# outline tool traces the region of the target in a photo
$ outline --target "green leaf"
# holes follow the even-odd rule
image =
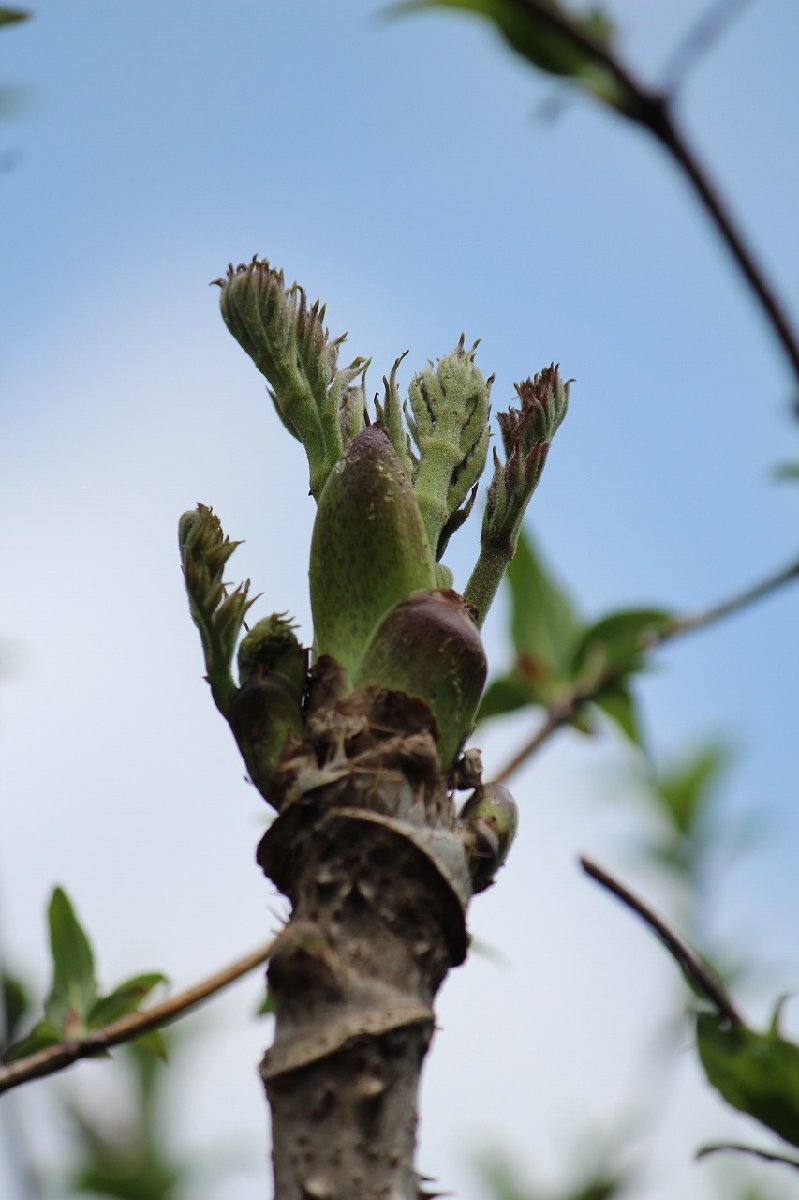
[[[256,1012],[256,1016],[273,1015],[274,1011],[273,994],[267,985],[264,992],[263,998]]]
[[[19,978],[6,971],[0,971],[0,1014],[2,1014],[2,1028],[0,1028],[0,1053],[5,1045],[12,1043],[21,1025],[32,1008],[31,998],[27,988]]]
[[[710,743],[697,751],[688,758],[660,775],[655,781],[654,797],[661,811],[676,831],[684,837],[691,836],[715,798],[716,789],[721,776],[730,761],[730,750],[722,743]]]
[[[391,7],[390,13],[401,15],[432,9],[453,9],[478,15],[489,20],[508,45],[532,65],[550,75],[569,79],[612,107],[633,117],[635,113],[635,101],[594,53],[525,5],[522,0],[406,0]],[[614,31],[608,15],[595,8],[581,15],[573,13],[555,0],[549,0],[548,7],[566,18],[573,27],[590,38],[599,46],[609,46]]]
[[[582,626],[567,595],[555,580],[537,552],[529,535],[522,531],[515,554],[507,573],[511,596],[511,639],[518,656],[518,666],[521,674],[535,691],[548,696],[558,689],[556,685],[570,680],[575,643],[581,634]]]
[[[30,11],[16,8],[12,8],[4,6],[0,8],[0,27],[25,21],[31,17]]]
[[[163,1033],[158,1029],[153,1029],[133,1040],[132,1046],[144,1051],[166,1064],[169,1060],[169,1046]]]
[[[117,986],[109,995],[99,998],[92,1009],[87,1021],[88,1028],[93,1029],[102,1028],[123,1016],[138,1011],[142,1002],[158,984],[168,982],[167,977],[161,973],[154,972],[137,975]]]
[[[647,646],[647,637],[660,635],[673,621],[672,615],[663,609],[648,608],[642,609],[621,610],[608,615],[586,628],[574,654],[573,673],[575,678],[598,679],[608,670],[621,679],[642,667]]]
[[[53,892],[49,908],[49,919],[53,974],[51,993],[45,1005],[45,1016],[55,1024],[66,1038],[78,1037],[97,999],[94,957],[90,943],[64,890],[58,886]]]
[[[700,1013],[697,1018],[697,1041],[700,1058],[708,1080],[729,1104],[759,1121],[792,1145],[799,1146],[799,1046],[782,1038],[774,1027],[764,1034],[743,1026],[732,1026],[718,1014]]]
[[[776,481],[793,482],[799,482],[799,462],[784,462],[776,466],[773,470],[773,477]]]
[[[595,698],[595,703],[617,726],[633,745],[643,749],[643,735],[636,702],[626,683],[619,682],[603,689]]]
[[[516,670],[497,678],[489,684],[483,696],[477,718],[477,722],[516,711],[530,704],[538,702],[530,687]]]
[[[53,1022],[47,1019],[41,1019],[24,1038],[7,1048],[3,1056],[4,1061],[11,1062],[27,1056],[53,1045],[59,1044],[63,1039],[61,1029]]]

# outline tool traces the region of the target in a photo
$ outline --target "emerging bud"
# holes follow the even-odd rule
[[[295,636],[291,623],[282,614],[274,614],[258,623],[241,642],[238,658],[241,686],[232,699],[229,712],[229,722],[253,783],[264,797],[269,800],[274,772],[290,737],[300,738],[303,734],[302,701],[305,692],[308,654]]]
[[[223,715],[227,714],[235,688],[231,673],[232,659],[246,614],[254,601],[248,599],[249,579],[231,591],[222,578],[228,560],[240,542],[233,542],[224,534],[219,519],[210,507],[200,504],[196,510],[184,513],[179,522],[179,545],[185,584],[191,615],[200,633],[208,679],[216,706]]]
[[[308,653],[294,634],[295,627],[284,613],[272,615],[259,621],[246,635],[239,646],[238,664],[241,687],[259,672],[265,671],[284,679],[300,703],[305,689],[308,664]]]
[[[472,613],[462,598],[454,590],[439,589],[417,592],[396,604],[385,616],[370,640],[354,682],[357,687],[379,686],[425,700],[434,713],[439,731],[438,752],[442,765],[447,772],[451,769],[463,743],[473,727],[487,672],[485,653]]]
[[[347,368],[337,368],[338,351],[347,334],[331,339],[324,325],[325,308],[317,302],[309,306],[304,290],[296,284],[286,288],[284,274],[256,257],[250,263],[228,268],[227,278],[214,281],[221,287],[220,305],[225,324],[271,385],[271,395],[282,424],[304,445],[309,463],[311,493],[318,498],[325,481],[349,441],[366,423],[362,391],[351,386],[364,374],[369,362],[357,357]]]
[[[388,609],[412,592],[435,587],[434,566],[415,495],[385,432],[373,426],[359,433],[330,476],[321,495],[312,538],[309,578],[317,655],[331,655],[351,677],[357,668],[369,637]]]
[[[409,399],[412,416],[407,414],[408,426],[421,455],[414,482],[429,542],[436,559],[440,559],[452,534],[463,524],[473,505],[478,481],[485,465],[489,439],[490,393],[493,376],[486,380],[474,361],[478,342],[467,351],[463,334],[454,351],[415,376],[410,385]]]
[[[496,873],[505,862],[518,828],[518,807],[509,790],[500,784],[486,784],[477,788],[465,804],[460,814],[460,823],[475,894],[484,891],[493,883]]]
[[[514,386],[522,406],[497,415],[506,456],[504,466],[494,450],[494,478],[489,488],[481,535],[481,554],[464,594],[478,610],[480,624],[484,620],[502,577],[515,552],[524,513],[540,479],[553,437],[567,412],[571,380],[564,382],[560,379],[558,365],[553,364],[534,377]]]

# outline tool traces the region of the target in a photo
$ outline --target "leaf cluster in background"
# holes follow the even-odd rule
[[[611,613],[590,624],[583,621],[566,593],[543,562],[529,536],[522,532],[515,555],[506,575],[511,599],[510,634],[515,657],[510,670],[490,683],[484,695],[478,719],[483,720],[531,706],[552,708],[576,692],[589,697],[635,745],[643,741],[637,708],[629,687],[632,677],[643,669],[646,640],[670,625],[672,615],[659,608],[628,609]],[[583,706],[572,719],[573,726],[589,733],[593,727],[590,714]]]
[[[494,1200],[610,1200],[630,1194],[630,1179],[628,1173],[604,1161],[605,1155],[597,1157],[595,1161],[590,1160],[588,1152],[593,1149],[590,1137],[581,1142],[582,1153],[578,1162],[577,1179],[555,1190],[540,1188],[523,1181],[507,1159],[497,1154],[485,1158],[477,1166],[486,1193]]]
[[[157,972],[139,974],[124,981],[107,994],[100,994],[96,977],[94,954],[89,940],[65,891],[58,887],[53,890],[48,912],[52,965],[52,985],[44,1007],[44,1014],[27,1036],[7,1049],[3,1057],[10,1061],[62,1042],[78,1040],[91,1031],[101,1029],[123,1016],[138,1011],[142,1003],[157,984],[166,982],[166,976]],[[141,1039],[155,1054],[164,1055],[164,1046],[160,1034],[154,1030]],[[16,1011],[12,994],[12,1008],[7,1013]]]

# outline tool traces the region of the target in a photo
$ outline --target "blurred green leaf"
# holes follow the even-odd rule
[[[548,680],[566,681],[570,679],[574,646],[582,631],[582,625],[566,593],[556,581],[537,551],[529,535],[522,530],[515,555],[506,574],[511,597],[511,615],[510,630],[512,643],[517,653],[517,668],[521,677],[534,690],[551,691]]]
[[[538,553],[530,536],[523,530],[519,537],[517,549],[506,576],[510,594],[510,635],[517,659],[508,672],[490,683],[483,697],[477,721],[517,710],[531,704],[548,705],[570,685],[570,669],[575,644],[581,633],[581,624],[566,593],[555,580]]]
[[[168,982],[167,977],[156,971],[135,976],[118,985],[111,993],[98,999],[88,1017],[87,1024],[90,1029],[99,1029],[123,1016],[138,1010],[142,1002],[158,984]]]
[[[700,1058],[708,1080],[729,1104],[759,1121],[792,1145],[799,1146],[799,1046],[783,1039],[775,1026],[765,1033],[759,1033],[747,1027],[730,1025],[724,1018],[714,1013],[700,1013],[697,1018],[697,1041]]]
[[[402,15],[433,9],[451,9],[474,14],[489,20],[506,43],[533,66],[546,73],[561,79],[569,79],[598,99],[630,117],[635,115],[635,102],[599,57],[519,0],[403,0],[389,8],[389,14]],[[547,7],[567,19],[574,28],[601,47],[610,48],[613,35],[612,20],[602,9],[596,7],[577,13],[555,0],[547,0]]]
[[[496,716],[513,712],[531,703],[531,695],[529,687],[517,672],[513,671],[492,681],[488,686],[482,698],[477,720],[478,722]]]
[[[79,1036],[97,999],[94,957],[90,943],[65,891],[58,886],[53,892],[49,908],[49,920],[53,973],[51,992],[45,1004],[45,1016],[60,1028],[65,1039]]]
[[[7,1048],[3,1056],[5,1061],[11,1062],[37,1052],[50,1046],[58,1044],[64,1039],[60,1027],[46,1018],[39,1021],[25,1037]]]
[[[710,743],[670,769],[661,773],[655,782],[654,796],[660,810],[674,829],[685,837],[689,837],[695,830],[716,798],[716,792],[720,779],[730,760],[730,749],[722,743]]]
[[[3,6],[0,9],[0,27],[21,22],[30,18],[32,13],[28,10]]]
[[[0,974],[0,992],[2,1008],[2,1027],[0,1027],[0,1053],[13,1041],[32,1006],[32,1002],[28,989],[18,977],[3,970]]]
[[[644,747],[643,734],[636,702],[627,684],[622,682],[618,682],[603,689],[595,698],[595,703],[618,727],[627,738],[637,747]]]
[[[256,1012],[257,1016],[270,1015],[274,1013],[274,1006],[272,993],[268,985],[264,991],[263,998]]]
[[[799,482],[799,462],[784,462],[776,466],[773,471],[773,478],[778,481],[782,481]]]
[[[585,629],[581,640],[575,649],[573,665],[573,677],[590,681],[594,678],[599,679],[604,672],[609,671],[622,678],[640,669],[643,665],[649,636],[658,635],[671,624],[673,616],[661,608],[623,610],[607,615]]]
[[[165,1064],[169,1062],[169,1045],[163,1032],[158,1029],[153,1029],[135,1039],[131,1045],[144,1053]]]

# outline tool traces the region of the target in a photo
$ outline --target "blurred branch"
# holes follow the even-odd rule
[[[91,1031],[81,1038],[51,1046],[6,1065],[0,1068],[0,1093],[35,1079],[56,1073],[81,1059],[101,1055],[113,1046],[133,1040],[147,1032],[172,1022],[192,1008],[267,961],[275,944],[274,939],[183,992],[148,1010],[127,1015],[101,1029]]]
[[[698,1161],[720,1152],[734,1152],[751,1156],[770,1163],[780,1163],[799,1171],[799,1159],[794,1158],[774,1152],[759,1148],[737,1143],[715,1143],[703,1146],[696,1153],[695,1157]]]
[[[641,650],[650,651],[666,642],[711,625],[748,607],[799,577],[799,561],[795,561],[771,576],[718,604],[689,615],[676,618],[657,632],[650,633],[641,646]],[[583,706],[596,698],[601,692],[619,681],[620,673],[616,667],[610,667],[588,684],[576,684],[551,704],[543,722],[535,732],[504,765],[494,777],[493,782],[504,782],[545,744],[554,733],[570,722]]]
[[[584,872],[612,894],[639,917],[663,944],[698,990],[710,1000],[718,1012],[734,1025],[744,1025],[743,1020],[721,983],[693,950],[660,916],[616,878],[585,856],[581,856],[579,861]]]
[[[670,154],[694,190],[765,314],[790,363],[795,380],[799,385],[799,338],[772,285],[755,259],[742,233],[737,227],[720,194],[711,182],[703,165],[690,148],[672,113],[670,97],[663,90],[647,87],[609,47],[598,42],[559,9],[550,6],[549,0],[517,0],[518,5],[558,32],[609,73],[627,96],[626,114],[653,135]]]
[[[686,32],[669,55],[661,73],[663,91],[672,97],[701,58],[711,50],[714,45],[751,0],[715,0],[698,18]]]

